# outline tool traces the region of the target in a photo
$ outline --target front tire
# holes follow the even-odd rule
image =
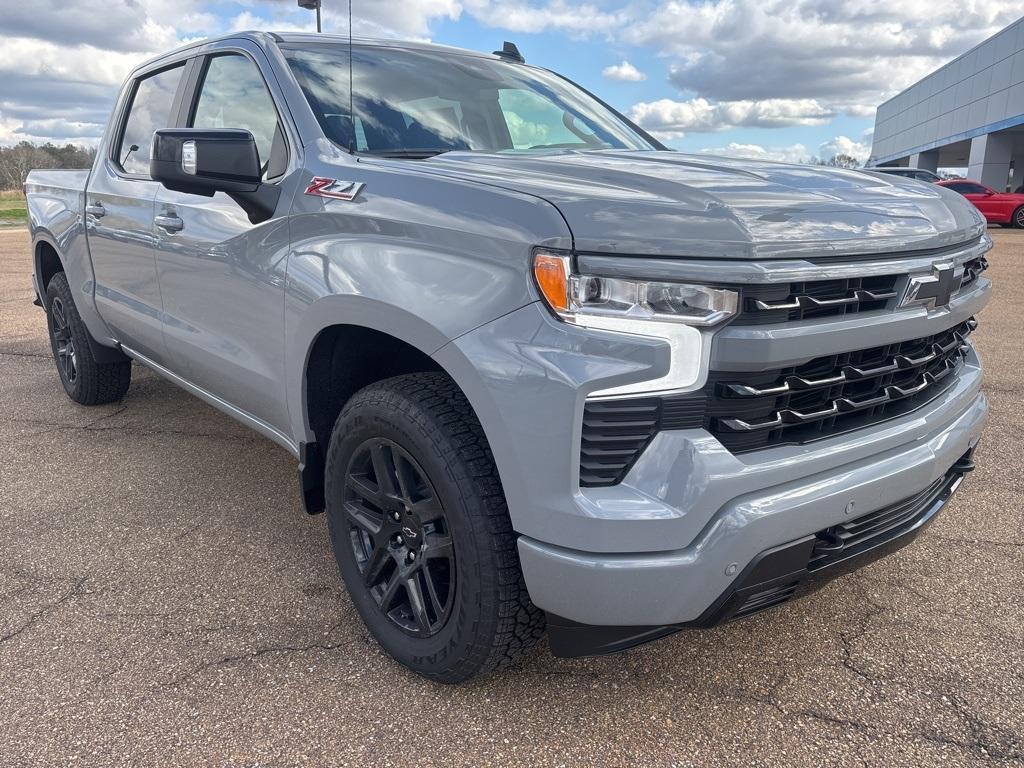
[[[519,565],[516,544],[498,474],[481,427],[465,397],[451,379],[442,373],[421,373],[396,377],[368,386],[351,397],[334,426],[326,461],[326,502],[332,546],[342,576],[358,612],[374,637],[389,654],[413,671],[440,682],[452,683],[513,664],[536,644],[544,632],[544,615],[529,599]]]
[[[70,287],[64,273],[60,271],[51,278],[46,290],[47,325],[52,351],[61,382],[68,396],[74,401],[83,405],[96,405],[112,403],[122,399],[130,386],[131,374],[131,361],[127,359],[104,363],[98,362],[93,354],[89,333],[76,308]]]
[[[1024,206],[1019,206],[1014,212],[1011,219],[1011,226],[1015,228],[1024,228]]]

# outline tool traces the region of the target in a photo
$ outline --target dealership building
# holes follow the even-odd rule
[[[967,168],[967,176],[999,191],[1024,185],[1024,22],[1023,18],[882,104],[877,109],[870,165],[911,166],[935,171],[939,168]]]

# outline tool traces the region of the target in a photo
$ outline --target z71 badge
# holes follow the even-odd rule
[[[340,181],[336,179],[324,177],[313,177],[309,185],[305,190],[305,194],[347,201],[352,201],[363,187],[363,183]]]

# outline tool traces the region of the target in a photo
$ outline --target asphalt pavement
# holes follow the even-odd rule
[[[312,766],[457,765],[676,766],[965,765],[1024,764],[1024,232],[993,230],[995,296],[975,336],[986,367],[991,417],[971,474],[942,516],[913,545],[796,603],[714,630],[682,633],[628,653],[597,659],[560,661],[543,646],[520,668],[451,688],[424,681],[390,660],[372,641],[339,583],[323,516],[307,516],[300,507],[294,461],[286,452],[137,365],[128,397],[118,405],[84,409],[65,398],[50,355],[43,311],[32,306],[27,234],[0,229],[0,766]]]

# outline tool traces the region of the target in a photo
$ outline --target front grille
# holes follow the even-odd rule
[[[734,454],[783,445],[801,444],[851,431],[906,414],[933,399],[954,381],[968,350],[967,337],[978,324],[973,318],[938,334],[902,342],[818,358],[799,366],[761,372],[710,372],[707,384],[700,391],[674,396],[590,401],[585,404],[580,457],[580,485],[586,488],[618,484],[660,430],[705,428]]]
[[[741,293],[741,311],[731,324],[743,326],[794,322],[810,319],[843,316],[863,312],[894,308],[899,293],[901,274],[878,276],[732,287]],[[989,265],[984,255],[965,261],[961,290],[974,282]]]
[[[709,375],[706,415],[708,430],[735,454],[770,446],[806,443],[902,415],[929,401],[955,379],[954,375],[969,349],[966,338],[978,323],[973,319],[932,336],[815,359],[798,367],[748,374],[720,373]]]

